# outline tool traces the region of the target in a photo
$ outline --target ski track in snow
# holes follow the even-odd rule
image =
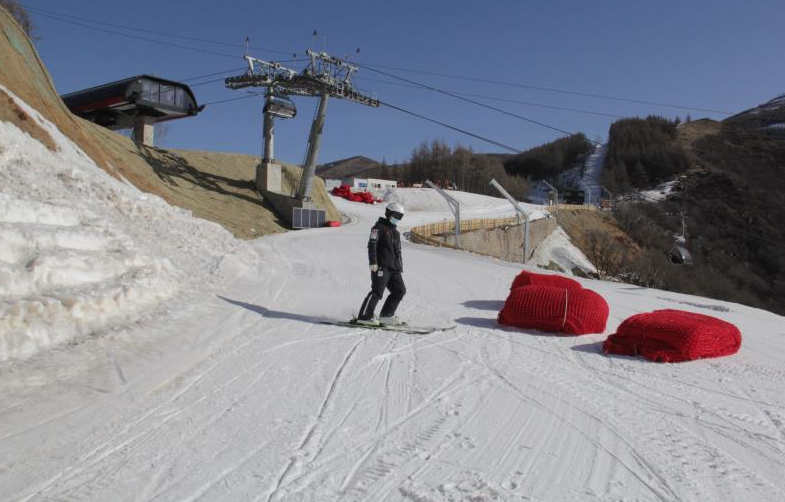
[[[368,290],[366,235],[383,208],[334,200],[352,222],[338,229],[320,229],[268,236],[241,247],[216,239],[216,256],[193,258],[164,279],[206,268],[237,272],[209,280],[197,273],[168,311],[120,324],[112,331],[0,366],[0,500],[167,500],[352,501],[687,500],[785,500],[785,377],[782,317],[739,305],[613,283],[579,280],[608,299],[612,311],[605,334],[567,338],[497,326],[494,316],[520,266],[485,257],[403,242],[407,293],[399,312],[413,324],[455,321],[455,331],[412,335],[318,324],[321,317],[350,317]],[[55,274],[16,292],[23,297],[61,288],[87,306],[88,297],[79,284],[115,284],[135,259],[143,268],[169,256],[165,245],[148,254],[134,228],[117,229],[109,216],[97,219],[31,199],[19,205],[17,192],[0,201],[49,222],[2,219],[0,234],[13,242],[0,258],[12,271],[31,250],[31,237],[42,256],[53,257],[43,271],[72,270],[59,278],[84,282],[57,283]],[[657,364],[634,358],[603,356],[600,343],[628,315],[673,305],[736,322],[744,336],[741,352],[733,357],[679,364]],[[450,218],[446,205],[433,190],[399,190],[395,196],[410,208],[403,227]],[[512,207],[503,199],[458,193],[464,218],[511,215]],[[106,253],[119,248],[131,261],[115,262]],[[100,193],[101,177],[89,175],[91,191]],[[103,268],[84,269],[94,253]],[[199,255],[197,244],[183,240],[188,252]],[[129,312],[144,304],[139,300],[126,304]],[[145,201],[134,210],[145,214]]]

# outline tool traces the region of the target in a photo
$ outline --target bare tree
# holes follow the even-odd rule
[[[624,253],[617,241],[607,233],[599,230],[589,230],[586,235],[586,245],[585,250],[587,257],[592,262],[601,278],[606,278],[618,275],[621,270]]]
[[[34,38],[34,26],[27,10],[16,0],[0,0],[0,7],[4,8],[19,24],[28,36],[32,39]]]

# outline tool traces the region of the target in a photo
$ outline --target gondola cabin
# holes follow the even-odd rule
[[[670,261],[674,264],[686,265],[690,265],[693,263],[693,259],[689,251],[684,244],[678,243],[674,244],[669,253],[669,257]]]
[[[291,99],[281,96],[269,96],[266,101],[263,111],[267,114],[268,113],[276,117],[285,119],[294,118],[297,112],[295,104]]]

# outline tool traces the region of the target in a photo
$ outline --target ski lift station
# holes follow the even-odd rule
[[[161,122],[197,115],[205,106],[198,106],[194,94],[187,85],[149,75],[140,75],[71,93],[62,96],[63,101],[72,113],[112,130],[133,128],[136,142],[149,146],[154,146],[154,124]]]

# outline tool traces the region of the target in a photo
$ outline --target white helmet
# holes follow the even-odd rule
[[[388,219],[395,218],[400,221],[403,217],[405,213],[405,209],[404,209],[403,205],[397,202],[390,202],[386,207],[385,215]]]

